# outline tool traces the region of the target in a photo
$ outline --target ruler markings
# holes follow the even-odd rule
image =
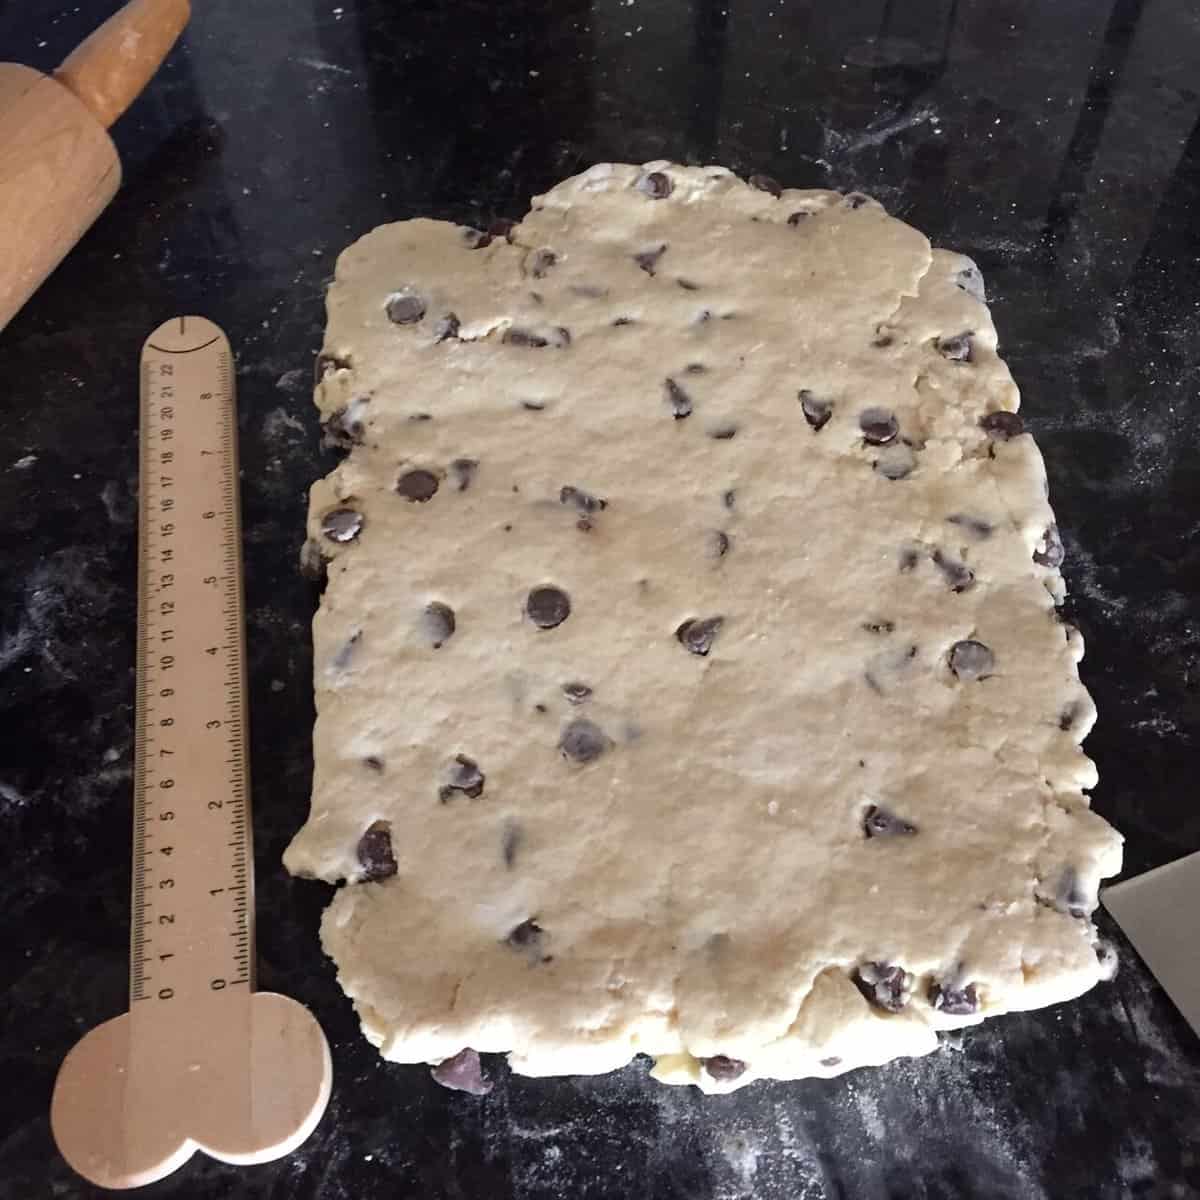
[[[186,987],[213,989],[214,982],[250,982],[252,885],[249,822],[246,810],[244,615],[241,588],[236,422],[230,359],[223,336],[206,321],[181,321],[161,327],[146,346],[141,365],[140,504],[136,721],[133,917],[131,937],[131,998],[168,1001]],[[239,927],[228,954],[206,934],[231,920]],[[148,973],[150,925],[157,930],[160,971]],[[148,893],[152,885],[165,907],[154,917]],[[205,735],[221,738],[225,754],[214,754]],[[147,859],[160,834],[165,839],[152,865]],[[177,344],[189,338],[202,342],[194,347]]]

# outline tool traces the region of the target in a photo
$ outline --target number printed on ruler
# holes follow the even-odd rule
[[[243,630],[235,402],[229,345],[217,327],[200,318],[179,318],[160,327],[145,345],[142,362],[138,676],[138,739],[135,778],[134,883],[130,999],[164,1004],[185,993],[218,993],[234,985],[251,985],[252,850],[247,815]]]

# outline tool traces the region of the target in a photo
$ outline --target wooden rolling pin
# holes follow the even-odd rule
[[[0,331],[98,218],[118,189],[122,171],[116,149],[106,131],[143,90],[186,25],[190,12],[189,0],[132,0],[78,47],[51,77],[19,64],[0,64]]]

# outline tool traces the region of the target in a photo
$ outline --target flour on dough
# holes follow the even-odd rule
[[[329,441],[349,455],[312,489],[305,559],[329,578],[314,626],[316,717],[312,814],[284,856],[292,873],[346,882],[323,917],[322,940],[371,1040],[389,1060],[435,1063],[453,1086],[486,1091],[474,1052],[506,1052],[514,1070],[531,1075],[606,1072],[648,1053],[659,1079],[723,1092],[763,1077],[825,1076],[934,1049],[937,1031],[1076,996],[1102,977],[1091,916],[1100,879],[1119,870],[1121,838],[1087,805],[1096,770],[1080,748],[1096,712],[1078,677],[1080,634],[1057,619],[1062,555],[1040,454],[1016,414],[1019,393],[1000,358],[978,270],[859,195],[747,185],[726,169],[601,164],[539,196],[521,224],[484,233],[426,219],[381,226],[339,257],[316,393]]]

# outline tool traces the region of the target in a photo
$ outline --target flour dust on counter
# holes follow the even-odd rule
[[[502,1053],[527,1076],[609,1072],[646,1053],[658,1080],[724,1093],[759,1079],[827,1076],[933,1050],[940,1032],[1079,995],[1106,974],[1092,915],[1100,880],[1120,868],[1121,839],[1087,804],[1096,769],[1080,749],[1096,711],[1077,674],[1083,640],[1060,619],[1063,551],[1038,450],[1024,428],[974,262],[940,249],[863,194],[790,190],[765,177],[660,163],[596,166],[537,197],[524,221],[479,230],[423,219],[379,227],[339,257],[315,387],[326,443],[347,455],[311,492],[304,566],[328,580],[314,625],[316,720],[311,815],[284,855],[292,873],[342,882],[320,930],[368,1038],[388,1060],[431,1064],[440,1083],[483,1096],[494,1083],[485,1054]]]

